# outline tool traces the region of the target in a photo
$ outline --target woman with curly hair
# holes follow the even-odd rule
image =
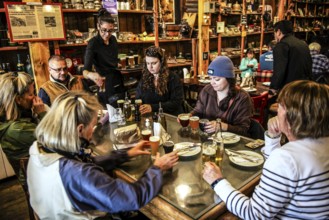
[[[206,118],[213,121],[208,122],[205,128],[206,133],[212,133],[216,131],[216,119],[221,119],[221,127],[222,131],[227,131],[246,136],[250,136],[248,132],[250,126],[253,109],[252,101],[248,93],[237,88],[235,84],[236,82],[232,62],[227,56],[219,56],[213,60],[209,66],[207,71],[211,81],[210,85],[205,86],[200,93],[196,106],[190,114],[199,116],[201,118]]]
[[[137,88],[136,95],[136,99],[142,99],[144,104],[140,106],[140,110],[141,114],[145,114],[150,112],[154,112],[158,111],[160,101],[164,112],[170,114],[177,115],[183,112],[183,87],[178,76],[174,73],[170,73],[167,65],[166,58],[163,51],[160,47],[152,46],[146,49],[145,54],[144,64],[142,77]]]

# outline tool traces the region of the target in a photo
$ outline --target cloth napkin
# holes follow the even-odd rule
[[[170,136],[159,122],[154,122],[153,125],[153,132],[154,136],[159,136],[160,138],[160,144],[162,144],[167,141],[170,140],[171,136]]]
[[[115,117],[116,109],[110,105],[108,104],[106,104],[108,110],[109,118],[109,122],[112,123],[116,122],[119,120],[117,119],[119,118]]]

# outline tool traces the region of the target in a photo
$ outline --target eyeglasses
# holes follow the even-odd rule
[[[65,72],[69,69],[66,67],[56,69],[49,66],[49,68],[58,73],[63,71],[64,72]]]
[[[110,34],[114,32],[116,30],[112,29],[107,29],[104,28],[100,29],[101,33],[105,34],[106,33]]]

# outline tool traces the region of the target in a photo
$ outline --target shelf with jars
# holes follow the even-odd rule
[[[254,48],[256,54],[260,54],[267,49],[262,47],[273,39],[271,26],[272,22],[272,15],[268,16],[264,16],[267,12],[265,9],[265,0],[258,0],[253,1],[243,0],[241,6],[238,1],[234,2],[228,0],[220,2],[220,9],[217,16],[212,16],[212,26],[213,32],[217,34],[217,36],[210,36],[210,49],[214,55],[216,53],[213,49],[218,48],[218,54],[230,56],[235,66],[238,66],[244,54],[245,49],[250,47]],[[220,33],[216,33],[216,22],[224,22],[224,30]],[[215,39],[218,39],[216,43]]]
[[[287,19],[293,21],[294,32],[298,33],[299,32],[304,32],[324,30],[329,30],[329,2],[324,0],[303,0],[305,1],[288,0],[288,6],[285,15]]]

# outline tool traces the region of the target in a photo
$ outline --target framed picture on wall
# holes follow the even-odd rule
[[[165,23],[170,24],[175,24],[175,0],[160,0],[159,3],[159,11],[161,16]]]

